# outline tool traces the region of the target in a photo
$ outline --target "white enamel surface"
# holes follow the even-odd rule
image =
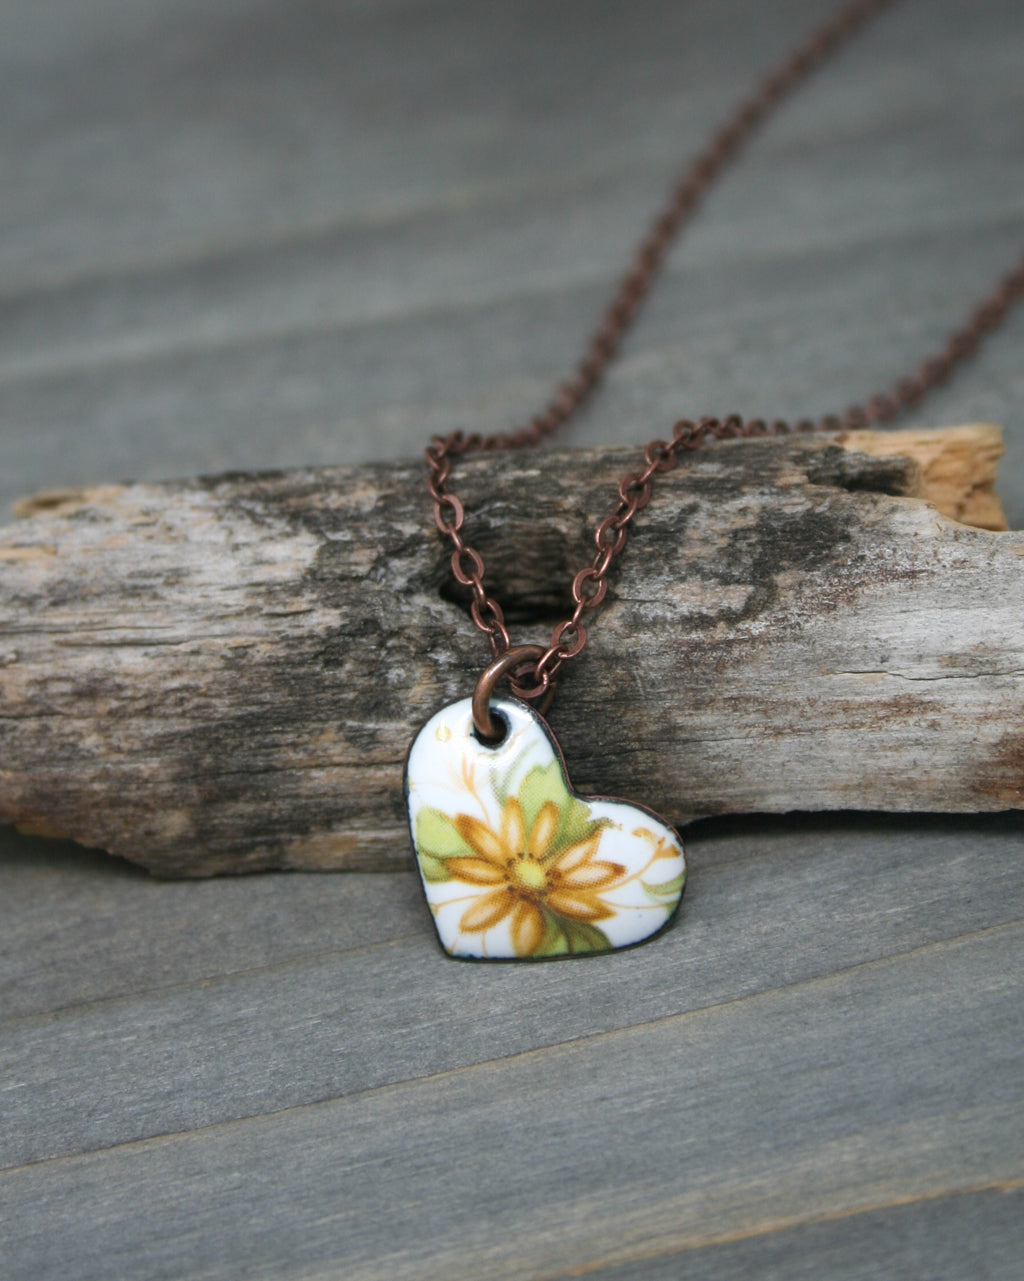
[[[465,816],[478,821],[493,833],[500,834],[508,797],[518,797],[522,781],[537,767],[548,767],[559,758],[544,722],[526,705],[512,700],[492,700],[492,713],[500,712],[509,723],[509,733],[498,747],[486,747],[474,737],[470,699],[446,706],[426,723],[414,742],[407,764],[406,787],[414,846],[420,813],[426,806],[465,826]],[[603,821],[586,866],[567,875],[601,881],[596,892],[602,917],[594,923],[614,948],[643,940],[663,926],[676,907],[683,887],[667,891],[663,887],[685,877],[685,857],[677,834],[649,812],[624,802],[578,796],[592,820]],[[517,894],[530,894],[513,886],[474,885],[458,878],[437,883],[424,876],[423,851],[417,848],[421,877],[442,945],[454,956],[505,958],[553,954],[523,949],[521,932],[518,950],[512,928],[512,912],[484,930],[463,928],[467,910],[482,896],[504,889],[515,903]],[[612,880],[606,869],[611,866],[623,869]],[[530,901],[548,904],[543,893]],[[550,902],[566,903],[565,895]],[[599,950],[574,946],[568,950]]]

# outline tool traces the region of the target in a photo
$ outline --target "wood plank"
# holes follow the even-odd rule
[[[394,17],[341,12],[321,19],[351,48],[351,72],[319,103],[334,150],[288,162],[313,166],[289,188],[276,169],[276,133],[223,141],[211,185],[206,151],[181,145],[198,100],[215,117],[221,98],[207,99],[206,65],[235,25],[253,27],[241,45],[301,65],[302,49],[279,39],[279,24],[299,25],[294,10],[262,5],[257,15],[162,16],[131,44],[117,26],[102,27],[75,76],[99,96],[100,127],[78,101],[51,133],[101,204],[90,222],[71,181],[52,191],[52,165],[17,110],[0,113],[33,157],[17,188],[34,199],[3,242],[16,256],[0,306],[10,380],[0,383],[0,414],[8,435],[0,503],[28,488],[95,480],[100,458],[116,459],[120,473],[152,477],[232,466],[274,466],[404,454],[434,428],[509,422],[523,415],[575,349],[647,208],[750,71],[826,6],[795,3],[730,21],[730,76],[718,74],[718,19],[664,4],[629,31],[585,21],[570,42],[536,50],[528,32],[545,24],[540,10],[470,22],[460,4],[436,10],[425,50],[461,28],[474,118],[490,144],[453,126],[443,58],[429,87],[403,50],[391,93],[404,120],[440,117],[412,161],[393,140],[374,148],[372,174],[359,169],[369,132],[385,127],[356,109],[381,90],[362,81],[384,65]],[[1020,6],[991,0],[965,14],[954,0],[937,0],[923,29],[912,9],[897,9],[775,122],[679,249],[679,275],[657,294],[622,366],[582,430],[597,442],[649,437],[655,423],[706,409],[795,414],[843,403],[916,359],[1014,251],[1024,197],[1015,134],[998,123],[1020,117],[1022,88],[1010,65]],[[937,404],[944,418],[999,417],[1023,394],[1018,339],[1008,336]],[[271,210],[286,188],[333,201],[325,221],[304,212],[276,234],[267,225],[197,244],[219,221]],[[542,132],[482,51],[507,38],[523,80],[557,97]],[[981,64],[991,71],[952,111],[929,77],[904,70],[932,59],[955,85]],[[168,102],[134,101],[154,88],[133,71],[164,44],[175,49]],[[36,51],[21,74],[0,79],[13,104],[62,100],[40,91]],[[254,56],[220,92],[256,101],[250,82],[267,64]],[[528,137],[509,173],[507,111],[525,111]],[[320,136],[301,91],[287,89],[288,108]],[[628,81],[598,75],[602,58],[628,58]],[[360,192],[388,205],[382,217],[358,214]],[[405,192],[410,177],[441,184],[421,200]],[[151,206],[173,173],[182,179],[181,195]],[[244,191],[211,210],[209,195],[235,183]],[[117,257],[140,234],[149,246],[139,259]],[[85,255],[51,280],[58,252]],[[484,162],[490,174],[483,195],[466,190]],[[1015,522],[1024,524],[1024,490],[1010,504]],[[48,74],[64,85],[69,69],[59,58]]]
[[[58,831],[171,876],[284,868],[386,870],[407,866],[407,823],[401,783],[405,752],[424,721],[442,706],[469,695],[489,652],[466,616],[468,596],[453,582],[449,547],[429,528],[422,463],[209,478],[166,486],[113,486],[26,502],[26,519],[0,533],[0,814],[32,831]],[[724,442],[682,455],[677,470],[659,479],[613,575],[588,654],[566,674],[553,715],[575,785],[583,792],[637,799],[676,825],[706,814],[803,809],[984,811],[1023,806],[1019,725],[1024,708],[1024,538],[965,527],[935,512],[913,451],[966,462],[951,512],[999,520],[989,487],[1001,446],[997,429],[980,426],[904,436],[900,457],[871,457],[827,436]],[[472,515],[463,533],[486,561],[488,590],[503,607],[516,643],[544,641],[574,605],[567,589],[578,567],[594,559],[592,532],[637,456],[621,451],[482,457],[460,461],[458,488]]]
[[[1020,820],[996,816],[980,827],[948,819],[890,824],[760,821],[732,834],[713,831],[692,845],[692,872],[680,919],[668,935],[628,954],[528,967],[456,965],[428,941],[425,908],[407,894],[394,936],[383,926],[377,943],[273,962],[234,975],[219,961],[216,937],[163,944],[168,958],[195,948],[210,978],[196,982],[192,961],[174,961],[175,985],[143,963],[136,989],[113,999],[89,1000],[88,990],[125,991],[117,973],[104,977],[102,954],[92,961],[94,977],[79,989],[71,977],[58,986],[62,1008],[52,1015],[8,1020],[0,1024],[0,1076],[11,1085],[4,1095],[3,1165],[43,1160],[369,1090],[750,997],[1010,922],[1024,917]],[[172,934],[189,894],[154,895],[142,921],[157,939]],[[232,898],[232,907],[256,928],[263,914],[259,902]],[[67,955],[77,955],[73,920]],[[978,1056],[969,1054],[963,1071],[974,1072]],[[837,1021],[821,1007],[825,1027]]]
[[[155,6],[129,26],[98,9],[86,38],[41,40],[31,31],[5,45],[3,160],[23,177],[6,202],[4,249],[8,279],[41,280],[154,261],[202,247],[253,242],[337,219],[374,216],[443,198],[450,204],[478,192],[547,185],[552,174],[648,156],[671,166],[684,139],[701,137],[743,84],[829,10],[826,0],[789,0],[763,12],[739,0],[710,9],[647,5],[643,22],[586,21],[586,4],[564,5],[553,22],[539,1],[512,7],[462,4],[388,6],[278,3],[205,7]],[[797,116],[800,135],[848,137],[857,114],[886,132],[901,122],[910,128],[944,110],[929,76],[908,74],[905,67],[943,61],[949,81],[970,76],[963,126],[1005,106],[1005,93],[1016,91],[1011,33],[1021,18],[1012,0],[991,0],[966,12],[952,0],[933,3],[927,25],[905,10],[890,14],[845,54],[843,72],[809,88]],[[986,135],[984,148],[955,146],[958,170],[1001,148],[1012,163],[1012,134]],[[705,54],[729,30],[729,77]],[[529,142],[510,153],[509,115],[529,127]],[[886,84],[886,111],[876,106],[879,78]],[[993,73],[980,80],[969,73],[981,63]],[[870,208],[872,194],[860,187],[859,207]],[[964,198],[965,188],[949,183],[949,195]],[[818,198],[839,199],[824,183]],[[54,159],[65,162],[58,186]]]
[[[738,1240],[661,1256],[638,1255],[631,1263],[560,1273],[559,1277],[591,1276],[597,1281],[755,1281],[871,1281],[878,1277],[931,1279],[945,1281],[984,1277],[988,1281],[1018,1281],[1024,1248],[1024,1192],[1019,1187],[999,1189],[913,1201],[890,1208],[844,1214],[797,1227],[754,1233]]]
[[[433,432],[515,424],[544,396],[558,372],[571,361],[605,294],[604,282],[575,284],[464,303],[449,299],[445,255],[436,250],[437,305],[394,314],[333,323],[310,291],[350,272],[315,256],[311,282],[294,282],[294,297],[245,261],[216,272],[202,263],[194,275],[214,280],[237,271],[252,287],[234,297],[203,296],[175,299],[174,283],[140,282],[140,298],[161,315],[186,312],[180,337],[135,328],[137,308],[123,302],[124,323],[137,347],[97,361],[61,346],[36,369],[0,381],[0,407],[7,435],[0,499],[5,504],[33,489],[130,476],[156,478],[231,467],[248,469],[408,456]],[[597,401],[564,439],[603,443],[644,442],[684,413],[725,412],[737,407],[770,414],[796,415],[838,408],[911,365],[943,339],[954,318],[994,277],[1017,248],[1020,212],[1007,221],[983,222],[969,243],[960,232],[931,234],[913,229],[887,240],[878,232],[868,247],[805,248],[801,256],[724,262],[691,258],[663,283]],[[1015,403],[1024,392],[1024,371],[1016,358],[1021,322],[1015,318],[979,361],[932,401],[929,421],[966,421]],[[69,320],[29,312],[26,342],[42,360],[38,333],[69,328],[90,346],[77,303],[106,310],[106,301],[68,297],[60,307]],[[1013,524],[1024,523],[1015,432],[1011,434],[1008,502]],[[210,340],[223,322],[222,309],[242,309],[251,321],[238,342]],[[905,299],[897,326],[864,323],[894,287]],[[305,305],[312,314],[307,327],[275,329],[280,316]],[[411,228],[410,250],[423,259],[423,233]],[[10,304],[0,321],[18,331],[20,324]],[[936,261],[952,264],[934,284]],[[395,236],[381,240],[382,252],[394,251]],[[569,226],[591,215],[570,211]],[[338,285],[339,298],[361,292]]]
[[[260,240],[343,217],[379,217],[417,202],[464,199],[509,184],[509,114],[531,126],[542,110],[544,129],[530,128],[530,145],[513,153],[513,168],[532,185],[552,171],[649,150],[652,138],[665,149],[695,96],[709,100],[689,129],[704,131],[729,91],[698,51],[714,22],[662,1],[644,21],[607,28],[567,6],[553,23],[538,0],[520,7],[406,4],[399,16],[383,7],[278,3],[176,13],[169,4],[133,30],[102,20],[70,61],[56,41],[41,63],[12,46],[6,72],[5,160],[18,164],[24,180],[5,207],[20,236],[4,238],[5,264],[14,278],[51,279],[105,265],[165,260],[191,247]],[[787,22],[750,12],[732,34],[732,66],[746,78],[828,9],[825,0],[785,4]],[[601,119],[585,105],[615,95]],[[543,111],[554,89],[568,111]],[[52,174],[55,154],[66,163],[59,188]],[[80,215],[69,236],[67,218],[73,200]],[[58,93],[39,92],[41,72]]]
[[[10,828],[0,828],[0,1020],[55,1012],[66,1007],[130,994],[145,999],[144,994],[203,980],[273,967],[410,936],[419,938],[425,950],[433,946],[434,932],[423,908],[419,882],[407,872],[329,877],[260,877],[192,885],[160,883],[126,862],[67,843],[21,837]]]
[[[1018,923],[746,999],[424,1080],[253,1120],[10,1171],[1,1182],[9,1217],[7,1276],[64,1275],[72,1258],[79,1281],[129,1270],[138,1278],[175,1275],[304,1277],[492,1279],[559,1274],[629,1260],[642,1250],[666,1253],[844,1214],[1024,1182],[1024,1111],[1018,1061],[1024,926]],[[44,1202],[62,1206],[44,1225],[32,1210]],[[548,1021],[559,1021],[572,1000],[547,1006]]]

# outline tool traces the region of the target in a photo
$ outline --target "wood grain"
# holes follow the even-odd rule
[[[694,1277],[713,1276],[722,1281],[751,1277],[789,1278],[793,1281],[868,1281],[882,1270],[899,1277],[930,1275],[941,1277],[984,1275],[995,1281],[1016,1281],[1024,1238],[1020,1217],[1024,1211],[1024,1189],[999,1184],[982,1191],[907,1199],[883,1208],[826,1214],[805,1223],[742,1231],[700,1250],[638,1251],[630,1262],[570,1271],[562,1276],[588,1276],[600,1281],[686,1281]]]
[[[434,431],[499,427],[527,416],[573,356],[637,234],[675,173],[754,76],[829,10],[832,0],[780,0],[760,13],[745,0],[683,6],[652,0],[633,24],[612,5],[524,3],[296,3],[148,4],[123,21],[107,3],[48,0],[19,15],[7,0],[0,164],[20,176],[0,204],[0,414],[4,435],[0,502],[49,486],[407,457]],[[927,19],[907,0],[865,35],[774,122],[712,198],[678,251],[606,385],[568,443],[641,443],[682,415],[740,411],[795,416],[838,409],[912,366],[1016,254],[1023,211],[1018,121],[1024,114],[1024,87],[1015,73],[1022,18],[1016,0],[933,0]],[[927,422],[1007,422],[1024,395],[1019,318],[925,410]],[[1011,433],[1011,523],[1024,526],[1017,436]]]
[[[438,948],[412,873],[387,875],[384,890],[370,874],[327,878],[338,932],[334,939],[305,904],[314,890],[303,876],[279,885],[280,924],[270,916],[271,886],[233,902],[204,887],[151,885],[146,896],[111,893],[145,922],[145,935],[117,929],[115,955],[101,969],[103,934],[89,934],[65,909],[70,938],[51,944],[48,968],[33,955],[38,922],[17,923],[18,896],[7,911],[6,942],[35,998],[36,1013],[17,1015],[18,990],[0,1027],[0,1076],[15,1087],[5,1094],[0,1167],[30,1164],[300,1107],[326,1099],[382,1095],[403,1083],[566,1046],[703,1009],[710,1012],[767,992],[799,989],[839,973],[1010,926],[1024,918],[1020,816],[991,817],[975,828],[950,819],[882,831],[867,820],[806,819],[803,829],[768,819],[734,833],[693,833],[690,882],[677,923],[668,935],[627,955],[528,967],[468,967],[453,963]],[[890,1040],[912,1056],[917,1035],[894,1027]],[[312,916],[308,943],[288,922]],[[589,1119],[576,1109],[568,1115],[589,1136]],[[232,927],[216,922],[214,906],[235,916]],[[677,1052],[692,1063],[684,1032]],[[761,1070],[754,1058],[744,1066],[753,1079]],[[962,853],[966,836],[973,840],[975,858]],[[998,983],[1014,972],[1007,960]]]
[[[406,865],[402,761],[418,726],[439,706],[469,693],[484,657],[440,540],[425,528],[421,464],[397,464],[51,494],[22,505],[29,519],[0,536],[2,749],[0,813],[32,833],[59,831],[170,876],[281,867],[378,869]],[[675,823],[715,813],[839,808],[980,811],[1024,804],[1018,725],[1024,705],[1024,639],[1018,603],[1024,594],[1024,542],[1018,535],[985,533],[944,518],[921,497],[932,483],[949,511],[1000,523],[991,485],[1001,440],[993,428],[963,429],[887,440],[872,457],[828,438],[741,442],[695,453],[657,486],[599,615],[590,652],[564,684],[554,722],[580,790],[638,798]],[[537,640],[572,609],[566,586],[589,557],[587,538],[633,458],[624,451],[469,460],[460,473],[490,585],[516,631]]]
[[[72,1239],[82,1276],[127,1269],[144,1244],[145,1276],[172,1273],[200,1247],[207,1272],[304,1277],[326,1268],[352,1278],[498,1278],[563,1275],[648,1254],[700,1250],[734,1238],[911,1202],[1021,1186],[1021,1110],[1006,1091],[1007,1071],[1016,1062],[1024,931],[1017,923],[775,991],[552,1048],[200,1132],[130,1143],[117,1149],[10,1171],[3,1182],[11,1214],[27,1212],[44,1187],[65,1209],[46,1237],[19,1237],[15,1276],[66,1257]],[[155,1223],[137,1207],[159,1189],[174,1189]],[[599,1144],[585,1159],[572,1137],[583,1119]],[[808,1032],[823,1002],[844,1010],[844,1017]],[[946,993],[959,983],[971,985],[971,1002],[949,1002]],[[970,1045],[979,1074],[962,1072],[962,1053]]]

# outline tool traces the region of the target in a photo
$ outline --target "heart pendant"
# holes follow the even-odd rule
[[[571,789],[559,748],[545,721],[526,704],[514,699],[493,699],[490,710],[507,732],[495,746],[479,740],[475,731],[470,698],[445,707],[427,722],[410,749],[405,779],[411,833],[426,897],[443,948],[453,957],[486,959],[535,959],[608,951],[644,941],[663,927],[676,909],[685,884],[686,866],[681,842],[673,829],[644,807],[606,798],[580,796]]]

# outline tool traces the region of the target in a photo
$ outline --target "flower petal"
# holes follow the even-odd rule
[[[597,852],[602,833],[598,831],[586,839],[569,847],[559,854],[552,866],[563,876],[582,864],[589,862]]]
[[[550,910],[564,917],[583,922],[591,922],[608,918],[614,915],[614,910],[603,902],[593,892],[553,889],[546,895],[545,902]]]
[[[454,826],[462,837],[480,857],[503,867],[507,857],[500,839],[489,826],[469,815],[459,814],[454,820]]]
[[[558,830],[560,815],[558,808],[553,801],[547,801],[541,806],[530,832],[527,850],[534,859],[541,860],[548,854]]]
[[[572,806],[572,796],[568,788],[562,763],[553,759],[546,767],[535,766],[524,777],[518,789],[518,798],[522,808],[527,830],[531,830],[542,806],[548,802],[553,802],[561,815]]]
[[[504,884],[508,878],[503,868],[484,858],[462,857],[455,857],[447,860],[444,866],[449,878],[458,880],[471,885],[490,886]]]
[[[510,926],[511,939],[518,955],[525,956],[531,955],[543,941],[545,933],[545,923],[543,914],[533,902],[520,902],[515,909]]]
[[[625,875],[626,869],[623,865],[601,861],[590,861],[576,864],[566,873],[559,865],[558,872],[558,888],[570,890],[594,890],[611,887]]]
[[[427,853],[438,860],[457,855],[467,855],[471,852],[464,839],[458,831],[450,815],[428,805],[422,805],[417,814],[415,824],[415,842],[417,850]]]
[[[514,906],[516,900],[505,890],[497,890],[480,896],[463,913],[460,923],[460,929],[467,932],[483,932],[500,922]]]
[[[525,830],[522,809],[518,800],[514,796],[505,803],[502,815],[500,840],[506,857],[514,857],[523,853],[525,846]]]

